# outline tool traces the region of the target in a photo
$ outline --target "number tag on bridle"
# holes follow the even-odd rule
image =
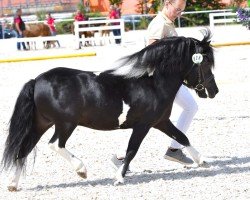
[[[195,64],[200,64],[203,60],[203,55],[199,53],[195,53],[194,55],[193,53],[192,60]]]

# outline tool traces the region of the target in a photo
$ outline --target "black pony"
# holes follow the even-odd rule
[[[94,129],[103,130],[125,129],[132,128],[133,130],[128,146],[124,164],[118,171],[116,177],[116,183],[122,183],[130,162],[136,154],[142,141],[152,127],[158,129],[187,148],[195,162],[202,163],[201,156],[191,145],[187,137],[173,125],[169,119],[175,95],[183,82],[189,87],[195,89],[201,96],[213,98],[219,92],[211,70],[214,63],[213,49],[210,45],[210,32],[207,31],[202,42],[193,38],[178,37],[166,38],[158,41],[136,53],[119,60],[117,67],[97,75],[91,72],[65,68],[56,68],[42,74],[35,79],[30,81],[25,84],[19,95],[10,121],[9,134],[7,138],[2,162],[5,169],[15,166],[16,170],[12,181],[8,187],[11,192],[16,190],[21,172],[24,168],[26,159],[41,137],[51,126],[55,125],[55,132],[48,145],[67,160],[81,177],[86,178],[87,172],[83,163],[66,149],[65,145],[75,128],[79,125]]]

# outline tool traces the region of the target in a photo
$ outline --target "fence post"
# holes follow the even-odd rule
[[[124,23],[125,23],[123,19],[120,19],[120,23],[121,37],[121,45],[123,45],[124,41],[125,25]]]
[[[2,34],[1,32],[2,36],[2,39],[6,39],[5,38],[4,32],[5,26],[4,22],[0,21],[0,23]],[[0,39],[1,39],[1,38],[0,37]]]
[[[210,28],[213,29],[214,27],[214,17],[213,13],[209,13],[209,18]]]
[[[178,18],[178,26],[180,29],[181,25],[181,21],[179,16]]]
[[[74,26],[75,40],[75,47],[76,49],[80,49],[80,39],[79,36],[80,38],[79,33],[79,26],[78,22],[74,22]]]
[[[134,19],[134,15],[132,15],[132,19],[133,31],[135,30],[135,24]]]

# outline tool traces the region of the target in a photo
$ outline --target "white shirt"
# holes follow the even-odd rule
[[[157,15],[150,23],[147,30],[148,41],[154,39],[152,40],[157,40],[161,39],[165,37],[169,37],[176,36],[178,35],[175,29],[174,23],[169,19],[161,12],[160,11]]]

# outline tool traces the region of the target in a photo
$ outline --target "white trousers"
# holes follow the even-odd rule
[[[182,111],[177,121],[176,127],[185,134],[186,134],[187,131],[193,119],[193,118],[198,110],[198,106],[194,98],[187,87],[183,85],[182,85],[178,91],[175,98],[174,103],[175,103],[182,108]],[[176,141],[174,140],[173,139],[169,147],[177,149],[183,148],[183,146]]]

